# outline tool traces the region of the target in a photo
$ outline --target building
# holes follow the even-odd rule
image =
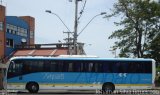
[[[29,16],[6,16],[6,7],[2,5],[0,5],[0,65],[0,89],[2,89],[2,76],[3,64],[1,64],[2,63],[4,63],[10,56],[16,52],[16,47],[17,45],[28,44],[34,44],[34,40],[35,23],[35,19],[33,17]]]
[[[16,48],[16,45],[21,45],[23,41],[24,42],[27,44],[34,44],[34,37],[35,23],[35,19],[33,17],[29,16],[8,16],[4,15],[6,14],[6,8],[4,6],[0,5],[0,58],[2,59],[6,58],[11,55],[13,51],[14,52]]]

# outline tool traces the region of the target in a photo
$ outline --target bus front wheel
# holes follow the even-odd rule
[[[113,83],[107,82],[108,83],[104,83],[102,87],[103,94],[104,93],[110,94],[114,92],[113,91],[115,90],[115,85]]]
[[[26,85],[26,89],[31,93],[37,93],[39,89],[39,85],[38,84],[34,82],[31,82]]]

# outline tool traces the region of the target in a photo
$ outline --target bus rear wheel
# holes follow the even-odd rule
[[[113,92],[115,89],[115,85],[113,83],[107,82],[108,83],[104,83],[102,87],[102,93],[109,94],[113,93]]]
[[[31,93],[37,93],[39,89],[39,85],[38,84],[34,82],[31,82],[27,84],[26,89]]]

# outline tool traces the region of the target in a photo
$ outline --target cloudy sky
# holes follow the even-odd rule
[[[7,8],[7,13],[5,13],[9,16],[30,16],[34,17],[36,21],[35,22],[36,27],[35,28],[35,43],[45,44],[50,43],[57,43],[59,39],[60,41],[65,42],[66,41],[62,40],[68,36],[62,32],[67,30],[66,28],[59,19],[55,15],[51,14],[45,12],[45,10],[50,10],[58,15],[70,29],[72,32],[74,29],[74,9],[75,5],[74,0],[72,0],[74,2],[69,2],[70,0],[2,0],[3,2],[2,4],[6,6]],[[85,43],[84,49],[88,55],[96,55],[100,57],[114,57],[114,56],[111,51],[109,51],[114,42],[114,40],[112,40],[108,39],[109,35],[111,35],[113,31],[117,29],[119,27],[116,27],[113,23],[113,22],[119,20],[116,18],[109,20],[103,18],[103,16],[97,16],[78,37],[78,42],[82,42]],[[78,33],[82,30],[87,23],[96,15],[102,13],[100,12],[105,12],[109,13],[111,8],[113,7],[113,2],[114,4],[116,0],[87,0],[86,6],[82,16],[79,22]],[[85,0],[82,0],[82,2],[79,2],[79,11],[81,10]]]

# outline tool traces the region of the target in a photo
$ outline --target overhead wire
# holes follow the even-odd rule
[[[78,21],[82,16],[83,12],[84,12],[87,0],[85,0],[85,1],[81,10],[79,14],[81,15],[78,17]]]

